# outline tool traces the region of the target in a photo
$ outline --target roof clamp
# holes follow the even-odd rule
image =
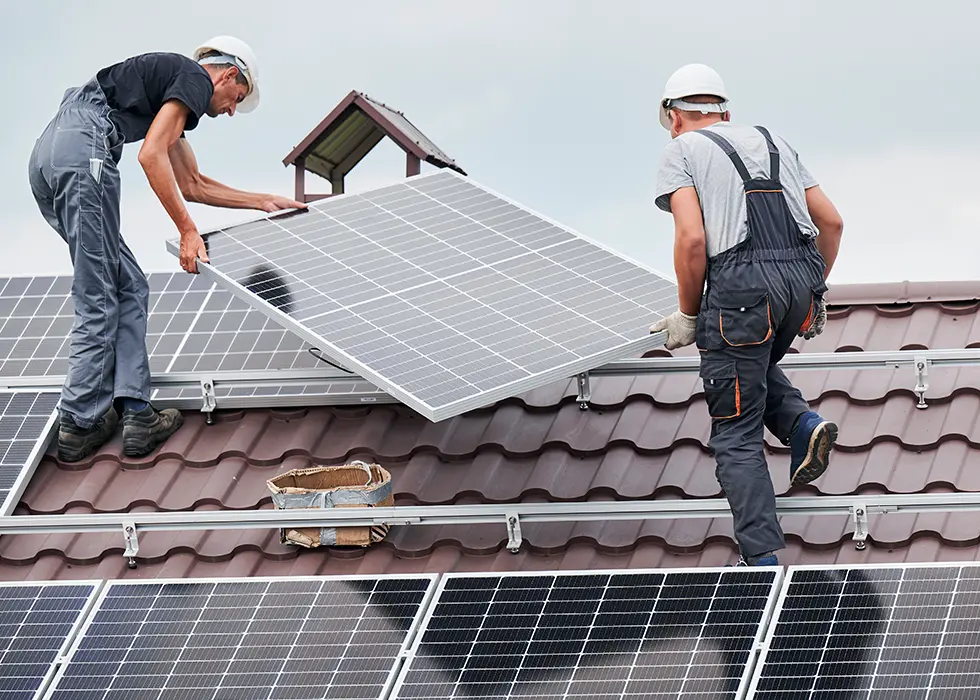
[[[512,511],[505,514],[506,519],[508,539],[507,548],[512,554],[518,554],[523,541],[520,520],[517,512]]]
[[[123,554],[127,559],[127,565],[129,569],[135,569],[137,566],[135,558],[139,550],[139,546],[136,527],[134,522],[130,521],[126,521],[122,525],[123,532],[126,548]]]
[[[589,372],[587,371],[577,375],[577,384],[578,392],[577,401],[581,410],[588,410],[591,397],[591,390],[590,385]]]
[[[915,375],[916,383],[914,391],[918,398],[917,409],[924,409],[928,408],[924,396],[929,387],[927,379],[928,375],[929,360],[923,356],[914,356],[913,364]]]
[[[205,379],[200,382],[203,400],[202,412],[206,413],[206,421],[208,425],[214,425],[213,411],[217,408],[217,404],[213,381],[210,379]]]
[[[867,508],[865,504],[857,504],[851,507],[854,524],[854,532],[852,538],[855,543],[855,549],[862,551],[866,549],[866,540],[869,534]]]

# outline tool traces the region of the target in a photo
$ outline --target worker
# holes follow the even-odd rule
[[[259,68],[250,46],[235,37],[219,36],[197,48],[190,57],[172,53],[145,53],[104,68],[83,85],[65,92],[59,109],[34,145],[29,164],[30,185],[42,215],[67,244],[73,268],[72,296],[75,320],[70,339],[69,370],[61,393],[58,450],[59,459],[73,463],[90,455],[112,437],[122,416],[124,454],[134,457],[150,453],[182,426],[182,416],[175,408],[158,411],[149,403],[151,384],[146,339],[149,290],[147,279],[120,233],[120,177],[118,165],[125,144],[143,141],[137,157],[150,185],[180,234],[180,267],[196,275],[198,259],[208,262],[205,244],[183,200],[219,207],[251,209],[269,212],[306,206],[282,196],[239,191],[201,174],[185,133],[196,128],[201,118],[250,112],[259,104]]]
[[[775,496],[764,447],[764,426],[790,450],[790,484],[807,484],[825,473],[839,426],[815,413],[778,365],[796,337],[809,339],[821,333],[826,322],[826,281],[837,257],[843,228],[841,216],[787,141],[765,128],[731,124],[727,92],[717,71],[703,64],[689,64],[677,70],[667,81],[659,110],[660,123],[672,136],[663,152],[656,187],[656,207],[672,214],[675,232],[674,259],[679,301],[679,310],[651,326],[651,332],[666,331],[666,348],[671,350],[695,344],[700,352],[700,374],[711,425],[709,447],[716,459],[716,476],[731,506],[741,565],[778,565],[777,551],[786,545],[775,511]]]

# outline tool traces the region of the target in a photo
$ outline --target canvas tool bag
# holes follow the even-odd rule
[[[303,469],[293,469],[267,481],[275,509],[316,508],[390,507],[394,504],[390,473],[379,465],[356,461],[341,466],[320,466]],[[357,546],[366,547],[384,539],[390,529],[387,524],[368,526],[334,527],[292,529],[280,529],[281,542],[312,548],[323,545]]]

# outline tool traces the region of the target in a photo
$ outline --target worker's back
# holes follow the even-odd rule
[[[744,183],[729,158],[719,146],[703,134],[694,131],[682,134],[669,143],[664,151],[656,189],[656,205],[669,213],[669,194],[682,187],[695,186],[703,213],[708,257],[713,257],[744,240],[747,232],[747,219]],[[790,212],[804,235],[815,236],[817,231],[808,213],[805,200],[805,189],[817,184],[800,160],[795,150],[782,138],[769,130],[780,153],[780,170],[779,177]],[[770,174],[769,152],[763,135],[752,126],[718,122],[704,128],[722,136],[732,144],[753,178],[768,178]]]

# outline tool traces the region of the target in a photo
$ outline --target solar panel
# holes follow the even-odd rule
[[[146,342],[152,373],[233,371],[247,369],[304,369],[325,365],[309,353],[304,342],[210,281],[198,276],[179,273],[149,273],[150,292]],[[35,377],[64,376],[68,370],[69,336],[74,320],[70,276],[0,278],[0,377]]]
[[[755,698],[917,699],[980,698],[980,612],[980,563],[956,564],[918,564],[839,567],[789,567],[752,685]]]
[[[305,406],[324,405],[359,405],[379,403],[395,403],[394,399],[364,380],[355,377],[318,381],[305,380],[279,381],[275,383],[252,384],[236,382],[232,384],[215,383],[214,392],[219,407],[240,408],[254,405],[259,398],[264,407],[301,404]],[[198,387],[164,387],[155,389],[151,400],[162,405],[189,409],[200,408],[202,400],[202,390]]]
[[[449,574],[443,579],[418,634],[409,661],[396,684],[392,696],[400,699],[481,698],[589,698],[720,699],[740,697],[749,675],[749,659],[762,635],[761,626],[774,602],[780,571],[776,568],[745,568],[611,572],[490,574],[486,575]]]
[[[31,392],[27,391],[9,392],[0,392],[0,507],[0,515],[5,515],[10,505],[6,503],[9,494],[28,469],[33,468],[45,448],[42,439],[48,436],[56,422],[54,412],[60,397],[60,392]]]
[[[205,234],[210,263],[201,269],[336,360],[433,420],[439,420],[648,349],[663,342],[662,334],[650,335],[649,324],[676,309],[676,287],[671,281],[454,173],[444,170],[364,193],[337,196],[312,205],[309,210],[283,214]],[[168,250],[178,255],[177,241],[168,241]]]
[[[29,583],[0,583],[0,697],[4,700],[32,700],[47,684],[54,672],[54,664],[63,654],[70,643],[99,583],[79,582],[33,584]]]
[[[114,582],[106,587],[55,680],[50,697],[59,700],[127,698],[320,698],[377,699],[391,682],[410,631],[417,623],[434,575],[396,577],[316,577]]]

